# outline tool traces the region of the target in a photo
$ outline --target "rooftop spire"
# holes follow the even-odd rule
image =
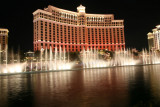
[[[81,3],[80,6],[77,7],[77,11],[80,12],[85,13],[85,8]]]

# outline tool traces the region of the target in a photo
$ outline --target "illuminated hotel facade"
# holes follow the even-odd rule
[[[33,40],[34,47],[34,51],[39,51],[43,48],[44,49],[49,49],[50,45],[54,52],[55,47],[60,48],[67,51],[72,52],[80,51],[84,49],[92,48],[93,49],[95,48],[100,50],[107,49],[111,51],[115,51],[117,49],[124,49],[125,47],[124,26],[124,20],[114,20],[114,15],[112,14],[87,14],[85,11],[85,7],[81,5],[76,8],[78,12],[74,12],[62,9],[49,5],[48,7],[43,10],[39,9],[34,12],[33,13],[33,20],[34,42]]]
[[[147,34],[148,38],[148,44],[149,50],[160,50],[160,25],[157,25],[156,28],[152,29],[152,32],[150,32]]]
[[[5,50],[5,49],[8,44],[8,34],[9,30],[4,28],[0,28],[0,52],[6,51]]]

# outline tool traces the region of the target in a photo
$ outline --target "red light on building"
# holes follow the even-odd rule
[[[124,27],[124,20],[114,20],[114,15],[112,14],[89,14],[85,13],[85,7],[81,5],[76,8],[78,12],[74,12],[62,9],[53,6],[49,6],[43,10],[39,9],[37,10],[33,13],[34,19],[33,18],[34,30],[34,51],[40,51],[42,47],[44,49],[49,49],[51,45],[53,52],[56,46],[59,49],[60,46],[64,51],[64,49],[68,52],[74,52],[83,50],[83,48],[88,49],[86,48],[106,49],[114,51],[117,49],[123,49],[125,48]]]

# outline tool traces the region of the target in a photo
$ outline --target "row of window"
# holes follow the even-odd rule
[[[89,48],[89,49],[93,48],[92,49],[96,48],[97,49],[108,49],[109,50],[122,49],[126,46],[122,45],[114,45],[100,46],[86,46],[80,45],[82,46],[68,45],[69,46],[65,45],[57,45],[53,44],[55,45],[40,44],[40,47],[43,47],[44,49],[48,48],[49,50],[50,45],[54,51],[56,46],[57,48],[58,46],[57,51],[59,51],[61,46],[61,50],[64,50],[65,49],[67,51],[81,51],[81,50]],[[34,48],[36,50],[38,50],[38,47],[35,43]]]
[[[56,12],[51,13],[54,15],[49,15],[42,13],[36,13],[38,14],[34,15],[34,19],[41,18],[47,19],[63,23],[71,24],[76,25],[78,24],[77,22],[78,22],[78,19],[80,23],[79,24],[80,25],[85,25],[85,21],[88,27],[89,26],[123,26],[123,22],[113,22],[111,25],[111,18],[105,18],[97,17],[93,17],[89,18],[91,17],[80,16],[76,16],[70,15],[68,16],[64,14],[60,13],[56,14],[58,13]]]
[[[0,31],[0,34],[8,34],[8,32],[6,31]]]
[[[56,42],[60,42],[62,41],[66,43],[67,41],[72,42],[73,42],[74,39],[78,40],[79,38],[80,42],[85,43],[85,42],[85,27],[82,27],[82,30],[80,26],[79,28],[79,35],[83,35],[84,36],[79,36],[77,35],[78,29],[76,27],[64,26],[57,24],[53,24],[41,21],[41,31],[40,33],[41,37],[41,41],[45,40],[46,41],[50,41],[51,43],[51,38],[53,42],[58,41]],[[93,28],[90,28],[86,29],[87,31],[88,29],[87,36],[88,34],[88,39],[92,38],[93,39],[91,40],[95,40],[93,37],[97,39],[99,39],[103,38],[103,42],[106,42],[104,41],[105,37],[104,39],[105,36],[107,40],[107,36],[108,38],[110,33],[111,36],[110,37],[111,40],[110,40],[112,43],[112,39],[111,38],[113,34],[116,37],[114,38],[118,38],[118,41],[123,43],[123,28],[119,28],[115,29],[115,28],[110,29],[112,28],[102,29]],[[39,40],[38,39],[38,26],[36,26],[38,23],[35,23],[35,28],[36,27],[37,27],[35,34],[35,41]],[[53,30],[51,30],[51,25],[53,28]],[[91,43],[94,41],[91,42],[89,39],[89,43]],[[56,34],[57,36],[56,38],[55,36]],[[65,40],[61,40],[63,39],[65,38]],[[119,40],[121,39],[122,41]],[[43,29],[44,27],[44,31]],[[117,31],[117,35],[116,33]],[[58,27],[55,27],[56,26]],[[57,38],[57,41],[56,39]]]

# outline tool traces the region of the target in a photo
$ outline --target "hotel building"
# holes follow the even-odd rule
[[[112,14],[89,14],[85,12],[85,7],[81,5],[77,8],[77,12],[70,11],[62,9],[49,5],[48,7],[43,10],[39,9],[34,12],[33,13],[33,20],[34,42],[33,40],[34,47],[34,51],[39,51],[43,48],[44,49],[49,49],[51,45],[54,52],[55,47],[60,48],[67,51],[72,52],[80,51],[84,49],[91,48],[95,48],[100,50],[105,49],[111,50],[114,51],[117,49],[124,49],[125,47],[124,26],[124,20],[114,20],[114,15]]]
[[[148,38],[148,42],[149,50],[160,50],[160,25],[157,25],[156,28],[152,29],[152,32],[150,32],[147,34]]]
[[[8,44],[8,31],[9,33],[8,29],[0,28],[0,52],[5,51],[5,49]]]

